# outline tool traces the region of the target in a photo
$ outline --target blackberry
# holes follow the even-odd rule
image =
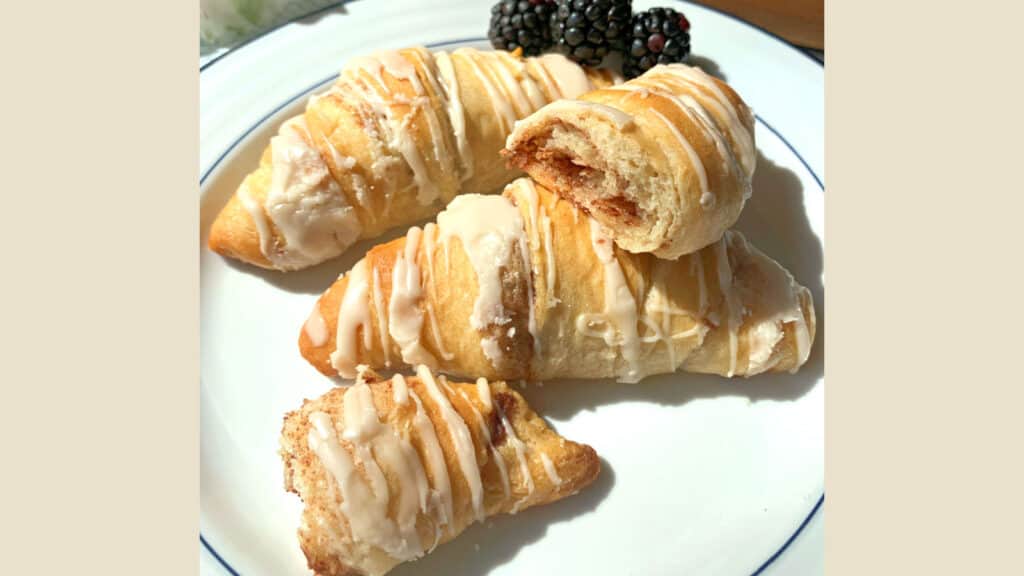
[[[631,0],[555,0],[556,8],[551,18],[551,34],[555,50],[582,65],[597,66],[608,53],[624,51],[632,11]]]
[[[524,56],[536,56],[548,49],[552,43],[549,22],[554,6],[552,0],[503,0],[492,7],[489,31],[488,35],[492,45],[498,49],[512,51],[520,47]]]
[[[690,52],[690,38],[689,34],[690,24],[683,14],[670,8],[654,8],[649,10],[635,14],[632,19],[628,48],[624,55],[623,64],[623,74],[627,79],[639,76],[656,65],[683,61]]]

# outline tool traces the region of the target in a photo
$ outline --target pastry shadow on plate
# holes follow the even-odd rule
[[[822,242],[811,228],[804,205],[805,194],[825,194],[820,189],[804,190],[801,181],[792,170],[774,163],[758,150],[757,163],[752,185],[753,192],[735,226],[755,246],[777,261],[790,271],[798,282],[808,288],[814,297],[816,309],[821,310],[823,306],[823,254]]]
[[[723,81],[728,81],[726,76],[717,63],[708,57],[696,54],[692,54],[687,58],[686,63],[692,66],[696,66],[700,68],[706,73]]]
[[[547,505],[533,507],[514,515],[499,515],[473,525],[449,543],[440,546],[432,553],[417,561],[399,565],[388,576],[410,576],[423,574],[476,575],[486,574],[495,568],[513,560],[522,548],[543,538],[549,526],[584,515],[594,510],[609,494],[615,482],[615,475],[609,463],[601,457],[601,472],[591,485],[584,488],[577,494]]]

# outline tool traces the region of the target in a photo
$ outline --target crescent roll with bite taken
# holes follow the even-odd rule
[[[451,374],[499,379],[606,378],[635,382],[647,375],[683,371],[744,377],[768,371],[795,371],[808,359],[817,326],[811,294],[780,265],[749,244],[741,234],[731,231],[709,246],[674,261],[625,252],[614,245],[595,219],[524,177],[510,184],[500,196],[462,195],[428,226],[411,228],[406,237],[375,247],[321,296],[299,335],[301,354],[324,374],[353,377],[359,364],[382,370],[424,364]]]
[[[393,228],[435,215],[442,207],[462,192],[490,193],[500,189],[517,175],[498,155],[515,122],[556,99],[573,97],[613,82],[610,72],[584,69],[558,54],[526,59],[507,52],[460,48],[450,53],[412,48],[380,52],[348,62],[329,91],[310,97],[305,112],[284,122],[265,150],[257,168],[247,176],[212,225],[208,243],[212,251],[265,268],[287,271],[305,268],[338,256],[359,239],[373,238]]]
[[[403,562],[415,560],[454,538],[475,521],[557,501],[588,486],[600,472],[600,462],[592,448],[563,439],[529,408],[524,399],[501,382],[489,382],[482,378],[473,383],[452,383],[420,366],[415,377],[395,376],[385,382],[371,372],[361,372],[354,386],[334,389],[285,416],[280,453],[284,461],[286,489],[297,494],[305,504],[298,539],[310,567],[318,576],[381,575]]]
[[[682,64],[658,65],[642,75],[623,84],[588,92],[577,99],[553,102],[516,125],[503,152],[511,164],[526,171],[534,180],[579,206],[596,219],[620,247],[632,253],[651,253],[670,260],[717,242],[736,221],[751,191],[751,178],[755,168],[754,117],[747,105],[728,85],[697,68]]]

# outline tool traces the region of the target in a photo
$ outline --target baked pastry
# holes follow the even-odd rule
[[[735,223],[751,190],[751,178],[755,168],[754,119],[750,109],[729,86],[696,68],[682,64],[659,65],[627,83],[589,92],[577,99],[551,103],[518,124],[508,139],[504,153],[512,165],[525,170],[534,180],[582,207],[602,224],[619,247],[634,253],[650,252],[661,258],[673,259],[715,242]]]
[[[646,375],[677,371],[747,376],[767,371],[794,371],[807,360],[816,327],[812,297],[784,268],[747,243],[741,234],[730,231],[710,246],[675,261],[625,252],[613,245],[596,221],[526,177],[512,182],[500,196],[464,195],[457,198],[430,225],[411,228],[406,236],[374,248],[320,297],[299,336],[300,353],[324,374],[353,377],[359,364],[382,369],[424,364],[448,373],[506,380],[613,377],[634,383]]]
[[[455,537],[474,521],[547,503],[572,495],[595,480],[601,466],[593,448],[563,439],[532,411],[523,398],[503,383],[478,379],[475,384],[449,382],[420,366],[415,377],[396,376],[385,382],[371,372],[362,373],[353,387],[336,388],[285,416],[280,452],[284,461],[286,489],[297,494],[305,504],[298,536],[310,567],[317,575],[384,574],[401,562],[414,560]]]
[[[376,237],[387,230],[435,215],[444,205],[461,192],[495,192],[517,175],[498,155],[515,122],[555,99],[573,97],[614,80],[609,72],[585,70],[558,54],[525,59],[507,52],[460,48],[450,53],[414,48],[383,52],[350,61],[329,91],[311,97],[303,114],[285,121],[262,155],[259,167],[247,176],[212,225],[208,243],[213,251],[266,268],[295,271],[341,255],[356,239]]]

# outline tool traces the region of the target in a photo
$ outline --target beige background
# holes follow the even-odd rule
[[[3,55],[0,208],[2,237],[0,381],[3,472],[0,476],[1,573],[15,575],[56,574],[192,574],[198,567],[198,164],[198,2],[126,2],[12,2],[5,4],[0,49]]]
[[[1021,572],[1022,499],[1024,378],[1016,366],[1022,358],[1021,216],[1023,212],[1020,52],[1008,39],[1020,37],[1021,7],[1008,3],[831,2],[826,7],[826,38],[828,293],[826,456],[826,570],[829,575],[906,574],[1008,574]]]
[[[14,4],[5,11],[3,182],[2,383],[4,573],[188,574],[196,572],[198,549],[197,47],[198,5],[162,3],[159,10],[125,3]],[[1021,349],[1021,216],[1019,46],[1020,14],[996,13],[994,1],[943,7],[879,2],[830,2],[826,8],[828,218],[827,574],[1000,574],[1018,571],[1022,510]]]

